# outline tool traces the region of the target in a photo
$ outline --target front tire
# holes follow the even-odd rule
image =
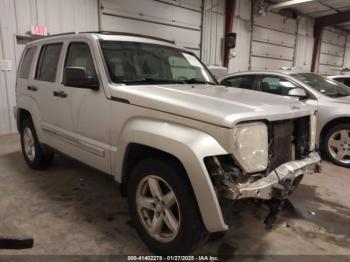
[[[323,150],[328,159],[331,160],[334,164],[350,168],[350,124],[341,124],[335,126],[328,131],[325,137],[323,144]]]
[[[52,163],[54,156],[53,152],[52,152],[39,143],[35,129],[33,124],[30,119],[25,119],[22,123],[20,132],[22,152],[27,165],[33,169],[39,170],[43,170],[47,168]]]
[[[144,160],[137,164],[133,170],[128,183],[128,200],[130,215],[140,237],[151,250],[157,254],[162,255],[182,255],[187,254],[196,248],[205,238],[206,234],[190,183],[185,176],[185,172],[181,166],[169,160],[154,158]]]

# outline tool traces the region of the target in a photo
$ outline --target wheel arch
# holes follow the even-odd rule
[[[146,145],[132,142],[128,144],[125,151],[122,169],[121,182],[121,192],[123,196],[127,196],[127,185],[129,181],[129,177],[128,175],[136,164],[142,160],[148,158],[156,157],[169,160],[177,164],[181,168],[186,171],[183,165],[179,159],[175,156],[169,153],[159,149]],[[188,176],[185,177],[188,179]]]
[[[32,118],[31,114],[28,110],[21,108],[17,108],[17,118],[16,120],[17,124],[17,128],[20,133],[21,127],[22,129],[22,124],[25,119],[31,119],[29,120],[33,121]]]
[[[140,160],[139,156],[131,156],[136,152],[141,156],[154,154],[169,158],[180,164],[185,171],[195,196],[206,229],[210,232],[215,232],[227,230],[228,228],[224,221],[219,203],[212,183],[204,162],[204,157],[212,155],[223,155],[228,153],[211,135],[190,127],[158,120],[145,118],[136,118],[129,121],[124,127],[119,138],[120,148],[119,146],[116,154],[117,158],[116,165],[120,164],[116,172],[116,180],[122,182],[124,193],[125,196],[125,182],[128,178],[129,172],[135,160]]]

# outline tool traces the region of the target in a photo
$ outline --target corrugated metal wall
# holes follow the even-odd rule
[[[16,127],[12,109],[15,104],[15,91],[16,73],[17,67],[25,42],[17,38],[18,35],[26,35],[31,28],[31,25],[42,25],[47,27],[48,33],[53,34],[68,32],[98,30],[98,11],[97,0],[62,0],[58,1],[46,0],[0,0],[0,60],[9,60],[12,64],[12,70],[6,71],[0,71],[0,134],[16,133]]]
[[[223,63],[224,42],[225,24],[225,0],[204,0],[203,25],[202,50],[202,59],[205,64],[210,65],[222,65]]]

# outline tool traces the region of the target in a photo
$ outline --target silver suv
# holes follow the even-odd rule
[[[24,51],[17,79],[16,93],[17,103],[16,114],[24,158],[30,168],[43,169],[49,166],[56,152],[61,152],[113,176],[121,184],[122,194],[127,196],[131,218],[140,236],[150,249],[159,254],[187,254],[210,233],[228,230],[227,221],[219,203],[222,198],[233,202],[244,198],[279,199],[279,207],[301,180],[302,176],[314,172],[321,158],[315,151],[316,121],[313,108],[294,99],[276,97],[268,94],[227,88],[219,86],[208,70],[193,53],[163,40],[127,34],[95,33],[80,33],[48,37],[28,44]],[[278,212],[273,212],[266,223],[272,224]]]

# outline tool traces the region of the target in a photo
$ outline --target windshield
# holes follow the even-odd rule
[[[131,85],[162,83],[169,84],[174,83],[207,84],[216,84],[216,80],[211,75],[203,64],[199,60],[196,56],[178,49],[159,45],[135,42],[115,41],[101,41],[101,47],[108,69],[111,80],[116,83],[133,84]]]
[[[334,97],[350,96],[350,88],[334,80],[329,79],[325,77],[312,73],[300,73],[296,74],[293,74],[294,77],[321,93],[327,96]]]

